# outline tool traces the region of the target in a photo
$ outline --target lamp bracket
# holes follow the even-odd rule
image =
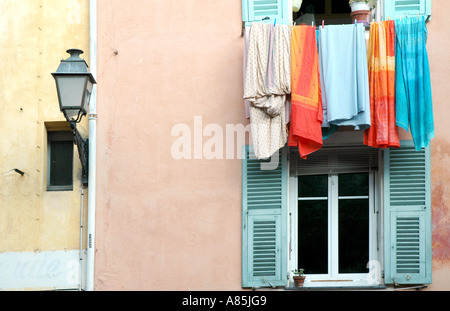
[[[88,170],[89,148],[89,141],[87,138],[83,138],[76,127],[76,122],[74,121],[70,121],[69,123],[71,128],[74,135],[74,143],[76,144],[78,151],[82,167],[82,181],[83,185],[87,185],[88,183]]]

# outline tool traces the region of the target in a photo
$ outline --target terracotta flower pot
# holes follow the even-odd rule
[[[350,13],[352,21],[352,22],[356,20],[357,22],[362,23],[365,25],[369,25],[370,23],[370,7],[364,2],[355,2],[350,5],[351,9],[351,13]]]
[[[305,276],[293,276],[294,284],[297,287],[303,287],[304,282],[305,280]]]
[[[350,13],[352,21],[357,20],[357,22],[360,22],[366,25],[370,24],[370,10],[361,10],[357,11],[354,11]]]

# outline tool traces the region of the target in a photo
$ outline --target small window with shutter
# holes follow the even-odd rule
[[[73,134],[69,131],[50,131],[46,133],[48,138],[47,151],[47,158],[48,162],[47,171],[47,191],[68,191],[73,190],[73,163],[74,143]]]

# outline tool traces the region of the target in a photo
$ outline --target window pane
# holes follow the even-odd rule
[[[351,11],[350,5],[348,0],[333,0],[332,3],[332,13],[336,14],[343,13],[350,13]]]
[[[340,199],[339,204],[339,273],[368,273],[366,266],[369,260],[369,199]]]
[[[328,175],[316,175],[314,176],[303,176],[299,177],[298,186],[298,193],[299,197],[328,197]]]
[[[338,176],[339,180],[338,179],[339,187],[339,196],[354,196],[369,195],[369,182],[368,173],[360,173],[358,174],[341,174]]]
[[[50,145],[50,186],[72,186],[73,157],[73,141],[52,141]]]
[[[325,14],[325,0],[303,0],[301,10],[301,12],[313,14]]]
[[[310,200],[306,201],[299,201],[298,208],[298,267],[305,269],[305,274],[324,274],[328,272],[328,205],[327,200]]]

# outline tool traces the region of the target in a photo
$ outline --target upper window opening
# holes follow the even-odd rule
[[[326,25],[339,24],[345,24],[352,23],[350,15],[351,12],[348,0],[303,0],[302,5],[299,12],[293,12],[293,20],[297,25],[302,24],[309,24],[309,25],[313,22],[318,25],[322,23],[322,19]]]

